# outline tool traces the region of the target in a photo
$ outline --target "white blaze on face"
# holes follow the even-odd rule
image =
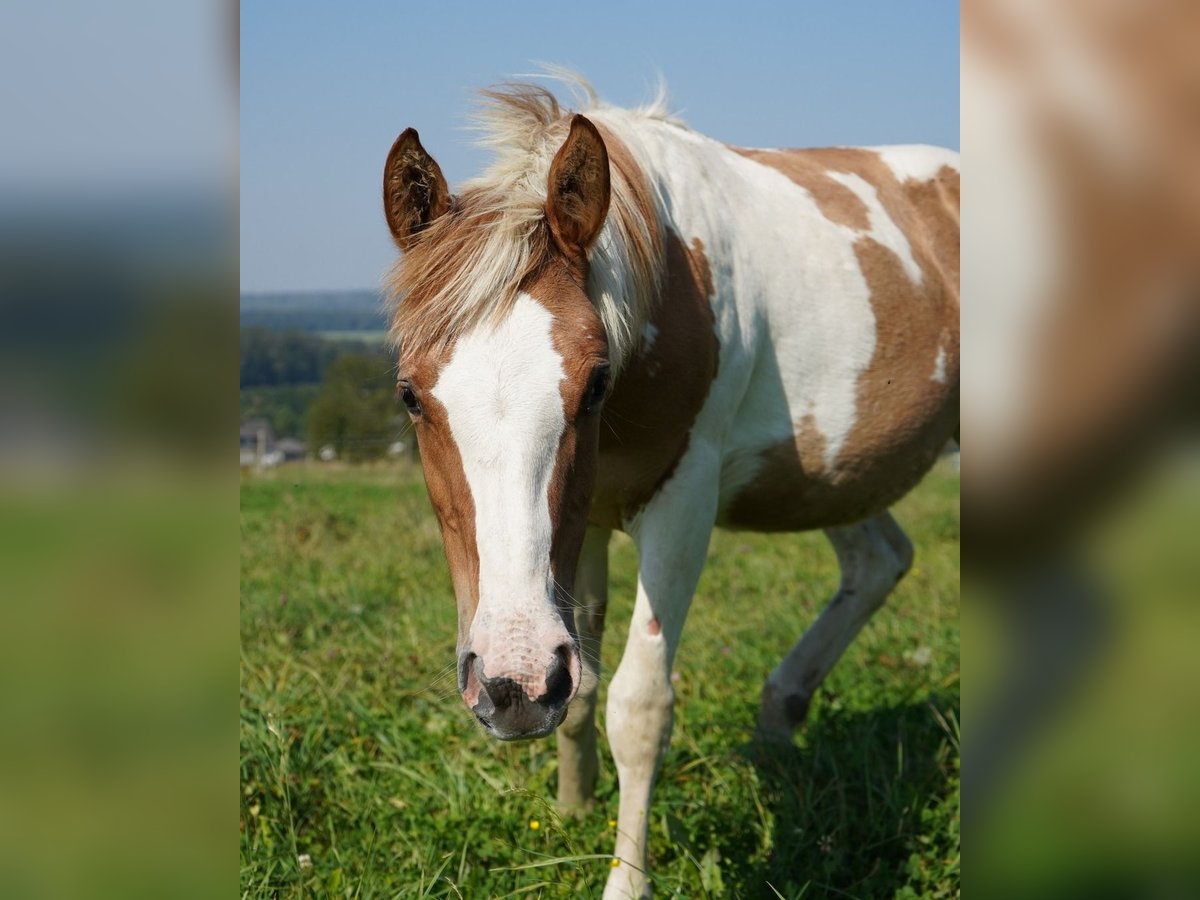
[[[510,314],[496,326],[484,325],[460,339],[431,392],[446,409],[450,430],[459,451],[475,510],[475,528],[479,568],[479,603],[467,640],[483,661],[489,676],[507,675],[531,688],[557,644],[568,637],[555,607],[550,558],[552,535],[548,491],[565,422],[559,385],[565,372],[551,337],[552,316],[541,304],[522,292]],[[536,654],[535,672],[503,671],[531,652]]]

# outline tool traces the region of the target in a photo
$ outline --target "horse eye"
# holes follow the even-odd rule
[[[610,377],[610,367],[606,364],[601,364],[594,369],[590,378],[584,397],[582,408],[585,413],[592,413],[598,408],[605,398],[608,392]]]
[[[421,406],[415,394],[412,389],[411,384],[407,382],[399,382],[397,389],[398,398],[403,402],[411,416],[419,416],[422,411]]]

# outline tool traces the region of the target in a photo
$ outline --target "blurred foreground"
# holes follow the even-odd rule
[[[1197,530],[1200,495],[1200,451],[1195,432],[1200,243],[1200,73],[1195,50],[1200,33],[1200,7],[1190,2],[976,0],[962,5],[962,125],[965,168],[963,227],[963,392],[964,634],[967,680],[964,809],[970,896],[1196,896],[1200,886],[1200,765],[1200,682]]]
[[[0,153],[0,673],[0,893],[8,897],[209,897],[228,892],[235,875],[228,851],[236,827],[237,549],[237,478],[226,446],[236,424],[237,303],[236,214],[236,22],[232,6],[207,3],[34,4],[17,1],[0,11],[0,70],[5,93],[4,146]]]

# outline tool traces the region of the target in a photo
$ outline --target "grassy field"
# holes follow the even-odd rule
[[[418,469],[401,464],[386,468],[330,469],[300,466],[247,477],[242,486],[241,881],[243,897],[599,897],[608,871],[618,790],[610,756],[603,756],[597,807],[580,821],[561,820],[554,809],[556,766],[553,740],[515,744],[493,742],[478,729],[453,689],[455,610],[440,541]],[[916,567],[847,653],[820,691],[795,749],[764,752],[749,743],[761,681],[832,594],[838,575],[833,554],[822,535],[716,534],[677,660],[675,729],[656,792],[651,821],[651,870],[658,897],[943,897],[959,895],[959,526],[957,474],[940,466],[895,512],[917,546]],[[627,538],[615,536],[612,550],[612,586],[603,664],[609,676],[619,660],[634,591],[637,555]]]

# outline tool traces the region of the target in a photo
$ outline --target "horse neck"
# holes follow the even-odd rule
[[[645,331],[661,305],[669,301],[666,287],[672,255],[672,240],[681,234],[673,220],[656,143],[662,136],[655,133],[681,130],[627,110],[611,109],[595,116],[607,144],[614,185],[608,221],[592,253],[588,290],[608,330],[614,365],[618,372],[642,345]]]

